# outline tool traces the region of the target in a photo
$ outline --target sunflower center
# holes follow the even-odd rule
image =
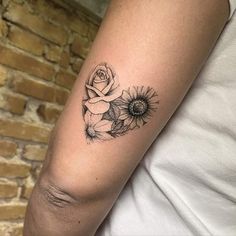
[[[94,127],[88,127],[86,131],[89,137],[93,137],[92,138],[96,136],[96,132],[95,131],[93,128]]]
[[[147,111],[148,105],[146,101],[140,99],[136,99],[130,102],[128,107],[129,111],[132,116],[140,116],[142,115]]]

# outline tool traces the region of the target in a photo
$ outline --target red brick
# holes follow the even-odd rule
[[[0,235],[3,236],[22,236],[23,234],[23,224],[17,223],[9,223],[9,221],[6,225],[6,223],[2,223],[0,226]]]
[[[7,177],[11,178],[20,177],[25,177],[29,176],[30,172],[31,166],[26,164],[21,163],[7,162],[0,162],[0,177]]]
[[[12,182],[0,180],[0,198],[11,198],[16,196],[17,194],[18,188],[16,183],[14,182]]]
[[[14,94],[15,93],[11,93],[7,92],[9,93],[3,93],[2,95],[4,100],[1,104],[0,102],[0,107],[5,110],[6,110],[15,114],[19,114],[19,115],[24,113],[25,108],[27,100],[27,99],[20,95]]]
[[[38,13],[51,20],[57,23],[59,23],[63,25],[65,25],[69,23],[68,20],[68,16],[70,13],[66,11],[66,10],[62,8],[50,1],[44,0],[33,1],[33,4],[31,4],[32,9],[33,7],[34,12]]]
[[[69,96],[69,92],[64,89],[57,88],[56,91],[56,98],[55,98],[57,103],[61,105],[64,105],[66,102]]]
[[[13,137],[19,139],[32,141],[36,141],[44,143],[47,143],[50,133],[50,129],[35,125],[18,121],[0,119],[0,135],[6,136],[9,137]]]
[[[37,60],[36,59],[24,54],[17,52],[14,50],[4,47],[0,45],[0,55],[1,55],[0,59],[0,63],[2,64],[27,73],[31,75],[37,76],[44,79],[49,80],[51,80],[55,73],[54,69],[52,66]]]
[[[62,51],[60,62],[59,60],[59,65],[64,68],[68,68],[70,61],[70,56],[69,52],[64,51],[63,53]]]
[[[19,75],[18,78],[14,78],[11,84],[11,88],[15,91],[21,93],[25,95],[31,96],[38,99],[51,102],[55,102],[59,104],[64,105],[69,95],[69,92],[64,89],[55,86],[49,85],[48,84],[33,80],[31,80],[25,77]]]
[[[23,226],[19,225],[12,227],[11,228],[9,232],[10,234],[8,235],[15,236],[22,236],[23,234]]]
[[[51,23],[48,22],[41,18],[37,15],[34,15],[30,13],[25,4],[24,6],[11,3],[10,3],[5,13],[4,12],[4,17],[11,21],[21,25],[25,27],[33,32],[38,35],[48,40],[57,44],[62,45],[66,44],[66,43],[68,39],[68,34],[63,28],[56,26]]]
[[[45,157],[47,151],[47,147],[43,147],[38,145],[26,145],[23,152],[23,157],[26,159],[36,161],[43,161]]]
[[[59,61],[61,57],[61,48],[57,46],[51,45],[49,45],[47,49],[45,54],[45,58],[52,62],[59,62]]]
[[[37,110],[37,112],[41,119],[45,122],[49,123],[54,124],[58,118],[62,110],[63,109],[60,109],[54,106],[46,104],[41,104]]]
[[[70,89],[72,88],[76,79],[76,76],[70,73],[62,71],[59,71],[57,75],[56,74],[56,78],[55,83],[64,87]]]
[[[35,55],[39,55],[39,56],[43,54],[45,43],[41,38],[27,31],[14,26],[11,26],[8,36],[8,37],[12,43],[14,45]]]
[[[0,86],[6,85],[5,84],[7,80],[7,71],[4,67],[0,66]]]
[[[34,168],[33,167],[32,174],[34,179],[37,180],[38,179],[42,169],[42,165],[38,166]]]
[[[91,41],[88,40],[88,38],[80,36],[81,35],[78,35],[73,42],[71,46],[71,51],[75,54],[81,56],[83,58],[85,58],[87,55],[90,49],[91,45]]]
[[[26,208],[26,204],[18,204],[14,203],[16,204],[6,204],[0,205],[0,220],[12,220],[23,219],[25,214]]]
[[[7,34],[8,30],[6,22],[4,20],[0,19],[0,37],[5,37]]]
[[[21,197],[28,199],[29,199],[33,189],[34,185],[33,181],[29,181],[28,178],[25,184],[22,189]]]
[[[75,60],[73,64],[72,63],[72,68],[74,72],[79,73],[84,61],[85,60],[83,60],[79,58],[78,58],[76,59]]]
[[[33,188],[33,186],[29,187],[23,187],[22,197],[28,199],[30,198]]]
[[[31,80],[22,76],[20,76],[15,78],[14,79],[11,85],[13,90],[22,94],[34,97],[38,99],[53,102],[55,99],[55,88],[52,86],[45,83],[33,80]]]
[[[83,36],[87,36],[88,34],[88,23],[78,18],[78,16],[71,16],[69,27],[74,31],[78,33]]]
[[[0,156],[9,157],[11,157],[15,155],[16,153],[17,148],[17,144],[16,144],[13,142],[5,140],[0,140]]]

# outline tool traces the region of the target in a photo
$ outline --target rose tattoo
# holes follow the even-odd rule
[[[94,114],[100,114],[104,113],[109,110],[110,106],[110,102],[114,100],[120,96],[121,94],[119,90],[117,89],[118,85],[117,78],[116,76],[108,66],[104,63],[97,66],[91,75],[86,85],[87,91],[89,98],[86,102],[85,105],[88,109],[90,111]]]
[[[141,86],[135,86],[131,87],[126,90],[121,91],[119,87],[118,78],[114,71],[107,63],[101,63],[92,71],[85,86],[86,88],[86,94],[83,101],[83,116],[85,123],[85,131],[86,137],[89,143],[96,140],[108,140],[125,134],[130,130],[141,127],[146,124],[148,120],[157,109],[159,102],[157,94],[153,88]]]

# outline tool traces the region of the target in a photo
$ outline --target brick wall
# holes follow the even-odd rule
[[[49,134],[65,103],[78,73],[98,29],[99,21],[78,8],[77,10],[61,6],[59,1],[45,0],[0,0],[0,236],[15,236],[22,235],[23,218],[30,193],[39,173],[47,148]]]

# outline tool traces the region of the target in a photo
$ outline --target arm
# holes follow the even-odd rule
[[[92,236],[111,208],[131,174],[153,141],[158,135],[185,95],[192,82],[199,72],[222,30],[226,22],[229,13],[227,0],[206,0],[202,1],[186,0],[173,1],[167,0],[152,0],[148,1],[136,0],[118,0],[112,1],[89,55],[84,64],[64,111],[56,125],[41,175],[33,191],[28,207],[25,221],[24,236],[65,236]],[[108,101],[98,98],[95,103],[88,105],[90,99],[97,95],[87,91],[86,84],[90,79],[90,86],[97,87],[101,91],[103,86],[99,78],[106,84],[104,74],[97,78],[89,79],[88,75],[103,62],[108,64],[102,64],[104,72],[117,79],[106,96],[114,96]]]

